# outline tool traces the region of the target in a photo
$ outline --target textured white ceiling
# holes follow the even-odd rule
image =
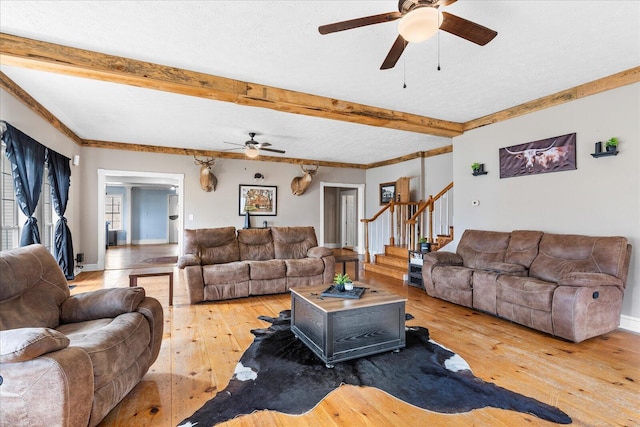
[[[397,10],[397,1],[47,1],[1,1],[0,6],[0,30],[6,33],[247,81],[457,122],[467,121],[640,65],[640,1],[482,1],[460,0],[444,10],[498,31],[498,37],[483,48],[444,32],[425,43],[410,44],[394,69],[383,71],[378,69],[397,35],[397,23],[385,23],[323,36],[317,32],[318,25]],[[217,150],[232,148],[223,141],[243,143],[250,131],[258,132],[257,140],[271,142],[275,148],[286,149],[285,157],[366,164],[451,144],[449,139],[402,131],[303,116],[14,67],[2,65],[0,69],[35,98],[82,138],[130,143]],[[436,70],[439,54],[441,71]]]

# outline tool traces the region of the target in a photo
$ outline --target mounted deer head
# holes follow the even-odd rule
[[[312,181],[313,177],[319,168],[319,163],[313,168],[305,169],[303,165],[300,165],[304,175],[300,177],[296,177],[292,180],[291,185],[292,194],[298,196],[304,194],[310,185]]]
[[[211,171],[211,167],[215,164],[215,158],[211,158],[207,160],[200,160],[194,155],[195,162],[193,163],[200,166],[200,184],[203,191],[208,192],[215,191],[217,183],[217,179]]]

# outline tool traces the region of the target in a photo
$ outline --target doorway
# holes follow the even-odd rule
[[[132,171],[110,170],[98,169],[98,213],[97,229],[98,241],[98,261],[96,267],[97,270],[105,270],[105,264],[106,243],[105,222],[105,197],[107,185],[121,185],[130,188],[138,186],[158,186],[175,187],[177,197],[175,210],[170,212],[171,216],[177,215],[174,220],[169,220],[170,223],[174,223],[177,240],[178,253],[181,253],[182,241],[184,194],[184,174],[178,174]],[[127,245],[133,242],[127,237]],[[131,230],[130,225],[127,229]],[[126,234],[130,236],[131,232]]]
[[[320,222],[319,245],[335,249],[340,248],[349,249],[358,253],[364,253],[364,226],[361,221],[364,217],[364,184],[329,183],[320,182],[321,192],[320,208],[321,214]]]

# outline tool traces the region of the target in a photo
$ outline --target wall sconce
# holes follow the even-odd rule
[[[264,175],[258,172],[254,174],[254,182],[259,182],[257,181],[264,182],[265,177],[264,176]]]

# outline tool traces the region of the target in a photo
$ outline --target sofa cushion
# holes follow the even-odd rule
[[[43,245],[30,245],[13,250],[0,252],[0,318],[0,330],[34,327],[55,328],[59,325],[60,306],[68,297],[70,293],[65,277],[55,259]]]
[[[253,282],[253,280],[276,279],[286,277],[286,266],[284,260],[268,260],[266,261],[248,261],[246,262],[249,266],[250,277]]]
[[[222,264],[208,265],[202,266],[202,271],[204,283],[204,286],[226,284],[231,284],[250,280],[249,265],[246,261]]]
[[[465,289],[470,290],[472,287],[472,278],[474,270],[464,267],[452,266],[440,267],[436,266],[432,272],[432,279],[437,289],[446,288]]]
[[[475,230],[465,230],[456,251],[462,258],[465,267],[471,268],[482,269],[486,268],[487,263],[494,262],[504,262],[505,253],[509,243],[510,233],[502,232]]]
[[[280,259],[297,259],[306,258],[310,248],[318,246],[314,228],[310,226],[303,226],[299,227],[274,227],[271,229],[274,241],[275,258]]]
[[[35,359],[44,354],[66,348],[69,344],[69,339],[64,335],[54,329],[44,328],[20,328],[3,331],[0,331],[0,363],[12,363]]]
[[[505,262],[513,264],[520,264],[528,269],[538,253],[538,245],[544,233],[540,231],[520,230],[513,230],[511,234],[508,246],[505,255]]]
[[[562,277],[575,272],[583,272],[604,273],[621,278],[624,274],[624,267],[627,256],[627,239],[622,237],[598,237],[578,235],[544,234],[540,242],[538,255],[531,265],[529,274],[533,277],[552,282],[558,282]]]
[[[284,260],[286,267],[286,273],[287,277],[301,277],[322,275],[324,271],[324,263],[322,259],[318,258],[306,258],[302,259],[288,259]]]
[[[524,265],[502,262],[491,262],[486,264],[485,268],[482,270],[498,273],[508,274],[522,276],[527,276],[527,270]]]
[[[184,254],[194,254],[199,256],[203,265],[212,264],[218,264],[239,261],[240,259],[235,227],[223,227],[221,228],[215,228],[188,230],[184,230]]]
[[[240,258],[240,260],[271,260],[275,258],[275,256],[272,233],[270,229],[243,229],[238,231],[238,243]]]
[[[136,362],[142,353],[147,350],[150,340],[150,331],[149,324],[141,313],[126,313],[112,319],[101,319],[60,325],[57,330],[69,338],[70,342],[69,346],[81,348],[87,352],[92,361],[94,376],[94,389],[98,389],[118,376]]]
[[[533,309],[547,312],[551,311],[554,291],[557,287],[555,283],[551,283],[529,277],[521,277],[502,275],[497,278],[496,295],[497,299]]]

